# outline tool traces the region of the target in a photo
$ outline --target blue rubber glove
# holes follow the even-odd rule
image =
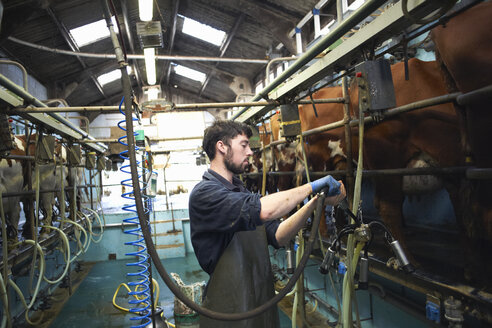
[[[331,175],[328,175],[324,177],[316,180],[310,183],[312,187],[313,193],[317,193],[323,189],[328,188],[327,196],[335,196],[339,194],[340,194],[340,186],[341,186],[340,182],[336,181]]]

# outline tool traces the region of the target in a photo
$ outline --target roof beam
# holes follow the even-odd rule
[[[125,30],[129,43],[130,49],[132,53],[135,53],[134,41],[129,24],[130,22],[128,14],[128,9],[127,4],[128,0],[123,0],[125,1],[121,1],[121,7],[123,15],[124,24]],[[143,83],[140,77],[141,75],[140,68],[138,64],[136,59],[132,59],[131,61],[135,69],[134,68],[135,75],[139,89],[141,89]]]
[[[168,54],[171,55],[173,49],[175,36],[176,32],[177,18],[180,0],[175,0],[174,3],[173,10],[172,23],[172,27],[171,32],[169,36],[169,45]],[[167,68],[165,69],[166,73],[166,85],[169,85],[170,77],[171,65],[169,60],[167,63]]]
[[[80,50],[67,27],[60,21],[51,7],[51,6],[46,7],[46,11],[50,17],[56,25],[62,36],[65,41],[72,51],[79,52]],[[95,76],[91,72],[90,77],[94,83],[99,92],[105,97],[106,96],[100,84]],[[84,60],[80,56],[76,56],[83,69],[87,71],[88,67]]]
[[[226,41],[221,45],[219,57],[223,57],[236,33],[239,26],[242,22],[244,19],[244,13],[241,13],[230,32],[228,34]],[[216,62],[214,66],[207,75],[205,80],[203,83],[199,92],[199,96],[201,96],[206,87],[209,82],[215,71],[215,68],[218,67],[218,66],[220,62]]]

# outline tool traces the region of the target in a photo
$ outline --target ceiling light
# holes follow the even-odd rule
[[[153,0],[140,0],[138,1],[139,7],[139,17],[141,21],[151,21],[153,17],[153,8],[152,4]]]
[[[155,48],[144,48],[144,53],[145,63],[147,78],[147,83],[150,85],[154,85],[156,82],[156,76],[155,55]]]

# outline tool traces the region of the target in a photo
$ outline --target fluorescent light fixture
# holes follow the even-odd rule
[[[184,33],[200,39],[207,42],[211,43],[217,46],[221,45],[225,38],[226,34],[225,32],[214,28],[208,25],[199,22],[184,16],[179,15],[184,19],[182,31]]]
[[[145,67],[146,69],[147,79],[147,83],[150,85],[154,85],[156,82],[156,75],[155,54],[155,48],[144,48]]]
[[[348,5],[348,10],[354,11],[358,9],[364,2],[366,0],[355,0],[349,7]]]
[[[196,70],[189,68],[188,67],[176,64],[173,63],[174,67],[174,70],[176,74],[180,75],[193,80],[198,81],[202,83],[205,81],[206,75],[206,74]]]
[[[95,42],[111,36],[105,20],[103,19],[98,21],[75,28],[70,30],[70,33],[73,37],[78,46],[81,47]],[[116,22],[114,17],[115,16],[111,17],[113,25],[116,26]],[[114,31],[119,31],[116,27]]]
[[[153,17],[153,0],[138,0],[139,10],[139,17],[141,21],[151,21]]]

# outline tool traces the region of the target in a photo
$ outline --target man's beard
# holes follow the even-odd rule
[[[232,162],[232,158],[233,156],[232,152],[229,148],[224,159],[224,163],[227,169],[233,173],[236,174],[240,174],[244,173],[245,169],[242,164],[238,165],[237,165]]]

